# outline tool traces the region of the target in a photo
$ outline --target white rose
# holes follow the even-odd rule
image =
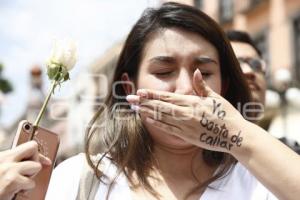
[[[53,68],[51,67],[56,67],[56,64],[59,64],[66,68],[68,71],[72,69],[74,66],[76,62],[77,58],[77,50],[76,45],[74,41],[70,39],[65,39],[63,40],[56,40],[54,44],[53,48],[51,52],[51,55],[48,62],[48,67]]]

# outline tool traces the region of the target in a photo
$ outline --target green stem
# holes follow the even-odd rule
[[[54,90],[57,85],[57,81],[55,79],[52,83],[50,90],[46,98],[38,115],[33,125],[33,130],[32,134],[31,139],[33,139],[35,131],[37,128],[44,113],[46,109],[47,105]]]

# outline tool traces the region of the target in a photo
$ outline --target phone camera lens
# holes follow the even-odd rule
[[[25,123],[23,126],[23,127],[25,131],[25,132],[30,133],[32,130],[32,125],[29,123]]]
[[[30,129],[30,125],[29,124],[25,124],[24,129],[25,127],[25,130],[29,131]]]

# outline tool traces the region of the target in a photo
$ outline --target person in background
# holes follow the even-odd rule
[[[250,36],[247,32],[234,30],[228,30],[226,34],[231,43],[234,52],[237,58],[240,63],[241,68],[246,78],[250,88],[252,96],[254,101],[261,104],[261,106],[265,106],[265,99],[267,86],[266,75],[265,77],[266,71],[266,64],[262,57],[261,51],[259,50]],[[300,146],[297,142],[284,137],[279,140],[287,145],[296,152],[300,155]],[[257,113],[257,119],[262,119],[259,115],[263,113]],[[256,122],[260,125],[262,125],[259,120]],[[262,128],[268,129],[268,126]]]
[[[34,141],[30,141],[16,147],[12,149],[0,152],[0,200],[12,200],[15,195],[19,192],[25,192],[35,187],[35,182],[31,179],[42,169],[43,165],[45,166],[50,166],[51,162],[48,158],[42,155],[38,151],[38,144]]]

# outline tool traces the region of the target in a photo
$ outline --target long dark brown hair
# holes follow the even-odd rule
[[[125,99],[126,93],[121,84],[114,84],[105,102],[105,107],[99,108],[86,131],[86,144],[85,149],[87,161],[94,170],[98,178],[104,183],[105,175],[99,166],[102,162],[104,157],[109,158],[116,166],[118,171],[115,177],[109,183],[109,190],[107,198],[118,176],[123,173],[132,186],[141,186],[157,197],[159,196],[150,184],[148,178],[153,168],[153,141],[141,122],[139,116],[133,112],[129,112],[130,108]],[[193,7],[176,3],[164,3],[161,7],[146,9],[129,34],[119,57],[113,79],[113,83],[120,81],[123,73],[127,73],[132,81],[136,81],[139,67],[143,53],[144,48],[150,37],[154,34],[163,29],[176,28],[198,34],[204,38],[214,46],[218,52],[221,72],[222,86],[226,82],[227,87],[222,89],[222,95],[236,108],[238,104],[243,105],[251,100],[249,89],[243,77],[243,75],[229,42],[224,33],[217,23],[204,13]],[[236,162],[232,156],[226,153],[203,150],[203,161],[209,165],[219,167],[218,173],[204,183],[199,182],[199,186],[188,193],[191,194],[205,188],[212,182],[225,176]],[[95,163],[92,159],[92,155],[102,153],[100,159]],[[133,181],[133,174],[137,177],[137,181]]]

